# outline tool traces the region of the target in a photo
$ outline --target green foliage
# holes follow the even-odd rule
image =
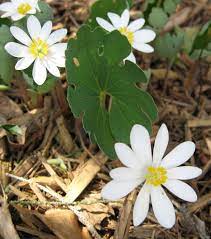
[[[151,124],[157,117],[157,109],[151,96],[138,87],[139,82],[146,83],[147,79],[143,71],[134,63],[127,61],[123,64],[123,60],[129,55],[131,48],[126,38],[117,31],[107,34],[100,27],[93,31],[87,26],[82,26],[77,35],[77,39],[70,39],[66,53],[67,61],[66,60],[67,78],[69,82],[68,95],[68,100],[75,117],[83,116],[83,122],[85,130],[89,133],[91,139],[97,142],[101,149],[112,158],[115,157],[114,148],[114,143],[118,141],[129,143],[129,133],[133,125],[136,123],[142,124],[151,130]]]
[[[5,125],[0,125],[0,128],[2,128],[8,132],[9,133],[13,135],[22,135],[22,130],[19,126],[15,125],[7,124],[3,124]]]
[[[31,91],[32,91],[36,94],[44,94],[50,92],[54,87],[58,78],[54,76],[49,74],[45,82],[41,85],[37,85],[34,81],[32,77],[32,68],[29,68],[23,72],[23,76],[29,86]]]
[[[171,59],[169,60],[173,60],[176,58],[177,54],[181,48],[183,44],[184,40],[184,36],[183,33],[179,32],[175,34],[170,35],[172,34],[168,33],[162,36],[159,36],[155,41],[155,50],[157,54],[161,57]]]
[[[193,46],[194,40],[199,30],[199,28],[197,27],[188,27],[181,29],[181,28],[177,30],[184,34],[184,40],[183,49],[188,55],[191,51]]]
[[[36,13],[36,15],[35,15],[39,20],[41,23],[42,24],[43,24],[48,21],[51,20],[53,20],[53,12],[51,7],[46,3],[42,1],[41,1],[37,4],[39,4],[39,7],[41,11]]]
[[[90,17],[87,23],[93,28],[94,28],[98,25],[96,21],[96,17],[100,17],[108,20],[107,14],[108,12],[112,12],[116,13],[120,15],[125,9],[129,8],[132,4],[132,0],[97,0],[93,5],[91,9],[91,12]]]
[[[4,48],[6,43],[7,43],[14,40],[14,39],[11,34],[9,28],[9,26],[4,23],[9,23],[9,21],[1,20],[0,18],[0,78],[3,82],[3,83],[7,84],[11,81],[14,70],[14,58],[7,53]]]
[[[170,0],[165,0],[163,4],[165,12],[169,14],[172,14],[175,10],[177,5],[176,1]]]
[[[150,24],[155,28],[161,29],[166,23],[168,21],[168,17],[166,13],[164,12],[162,8],[159,8],[156,7],[152,8],[152,11],[149,16],[149,20],[148,18]]]
[[[197,50],[201,49],[199,50],[204,50],[208,49],[208,47],[211,41],[211,21],[210,21],[206,23],[199,32],[196,37],[193,44],[192,51],[192,52],[197,49]]]
[[[181,0],[166,0],[162,1],[150,0],[149,1],[145,1],[144,10],[144,15],[148,23],[153,27],[158,29],[158,30],[164,27],[165,24],[167,23],[168,19],[172,13],[174,13],[178,4],[179,4]]]

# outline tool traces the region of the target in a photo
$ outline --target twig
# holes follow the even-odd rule
[[[84,215],[84,214],[77,209],[73,206],[68,206],[69,209],[77,215],[79,221],[86,226],[89,231],[94,238],[98,239],[102,239],[100,235],[98,233],[94,227]],[[37,184],[36,184],[38,188],[49,194],[56,199],[62,203],[64,202],[64,198],[48,187],[45,187],[41,185]],[[19,177],[11,174],[8,174],[6,175],[17,180],[29,183],[33,180],[24,179],[23,177]]]

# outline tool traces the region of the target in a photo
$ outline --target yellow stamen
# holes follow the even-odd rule
[[[17,10],[19,14],[25,15],[33,8],[27,3],[22,3],[18,6]]]
[[[48,53],[49,51],[49,47],[47,43],[39,38],[38,39],[34,39],[29,47],[29,51],[33,56],[37,58],[41,58],[41,59],[45,57]]]
[[[146,183],[149,184],[153,185],[154,186],[159,186],[167,181],[167,172],[165,168],[161,167],[154,167],[150,166],[149,168],[148,166],[148,171],[146,177]]]
[[[126,36],[130,44],[132,44],[134,40],[134,33],[130,31],[125,27],[121,27],[119,30],[119,31],[122,35]]]

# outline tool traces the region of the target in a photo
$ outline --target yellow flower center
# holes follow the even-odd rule
[[[22,3],[18,6],[17,10],[19,14],[25,15],[33,8],[27,3]]]
[[[122,35],[126,36],[130,44],[132,44],[134,40],[134,33],[128,30],[127,27],[121,27],[119,30],[119,31]]]
[[[150,184],[154,186],[159,186],[167,181],[167,172],[165,168],[161,167],[155,167],[149,166],[147,170],[146,181],[147,184]]]
[[[39,38],[38,39],[34,39],[29,47],[29,52],[36,58],[41,58],[41,59],[45,57],[48,53],[49,51],[49,47],[47,43]]]

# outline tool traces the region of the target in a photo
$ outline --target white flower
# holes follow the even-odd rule
[[[106,185],[102,190],[102,197],[109,200],[116,200],[125,196],[138,186],[143,183],[143,186],[140,191],[136,200],[133,211],[133,220],[134,226],[137,226],[143,222],[148,214],[150,201],[156,218],[163,227],[170,228],[175,224],[175,211],[172,203],[164,191],[163,186],[179,198],[189,202],[194,202],[197,200],[197,196],[194,190],[187,184],[181,181],[197,177],[203,172],[200,168],[189,166],[177,167],[186,162],[193,154],[195,150],[195,143],[188,141],[180,144],[164,157],[165,152],[168,144],[169,138],[168,129],[164,123],[160,128],[156,138],[152,157],[150,138],[148,131],[143,126],[139,125],[133,126],[130,135],[130,140],[132,149],[123,143],[115,143],[115,150],[121,162],[127,167],[121,167],[113,170],[109,173],[113,180]]]
[[[30,16],[27,21],[27,27],[29,34],[29,36],[21,29],[17,27],[13,26],[10,29],[12,34],[21,44],[13,42],[8,42],[5,46],[6,51],[11,55],[18,58],[21,58],[17,63],[15,67],[16,70],[23,70],[27,68],[34,62],[33,70],[32,72],[33,78],[37,85],[41,85],[44,83],[47,77],[47,70],[53,75],[60,78],[60,72],[58,67],[65,67],[65,51],[67,47],[67,43],[56,43],[63,39],[67,35],[67,30],[65,29],[56,30],[55,32],[51,33],[52,29],[52,22],[50,21],[46,22],[42,28],[38,19],[34,16]]]
[[[35,14],[37,10],[40,11],[38,4],[38,0],[11,0],[11,2],[8,2],[0,4],[0,11],[6,12],[0,17],[4,18],[9,17],[14,21],[20,20],[28,14]]]
[[[146,21],[142,18],[138,19],[134,21],[129,24],[130,15],[128,10],[126,8],[120,17],[119,15],[109,12],[107,15],[111,22],[111,23],[101,18],[97,17],[96,20],[99,25],[106,30],[110,32],[115,31],[113,30],[118,30],[121,34],[126,36],[129,42],[133,48],[139,51],[146,53],[150,53],[154,51],[153,47],[146,43],[148,43],[154,40],[154,39],[156,35],[154,31],[148,29],[144,29],[140,30],[143,26],[145,22]],[[128,60],[133,62],[136,63],[136,60],[134,55],[131,51],[131,54],[124,60]]]

